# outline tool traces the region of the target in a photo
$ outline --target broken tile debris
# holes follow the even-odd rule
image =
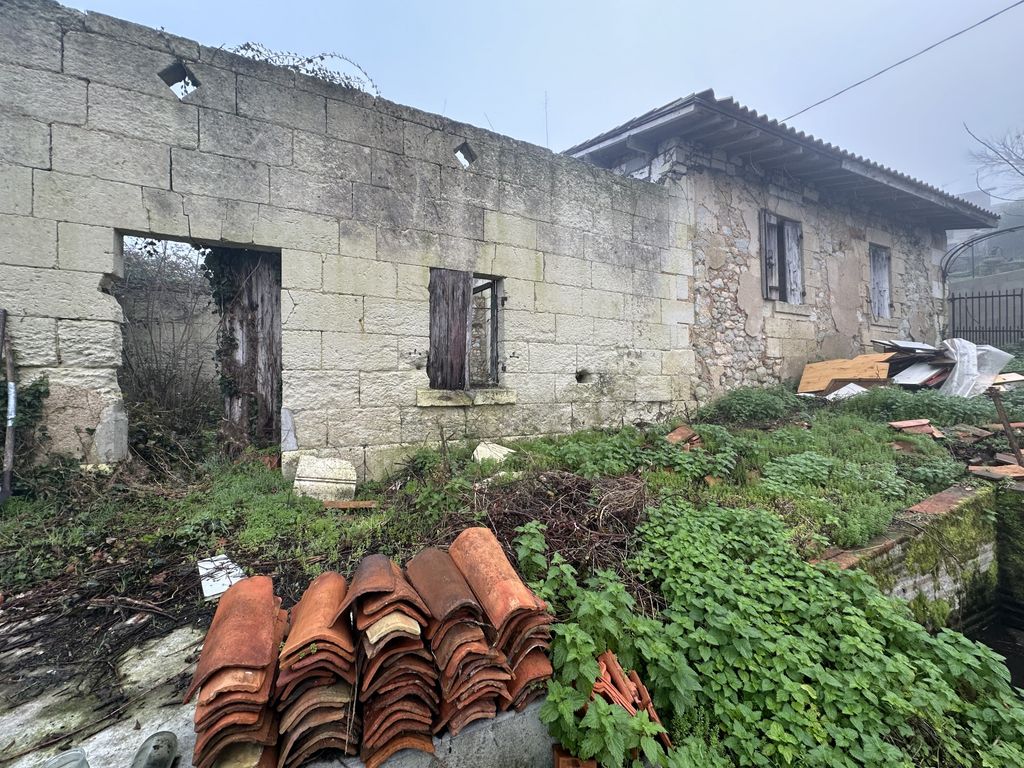
[[[912,434],[924,434],[929,435],[936,439],[941,439],[945,437],[944,433],[932,425],[929,419],[912,419],[908,420],[888,422],[889,426],[901,432]]]
[[[648,690],[634,670],[627,674],[612,651],[607,650],[598,656],[599,675],[592,689],[591,700],[599,696],[609,702],[625,709],[631,716],[643,711],[647,713],[651,721],[662,725],[661,721],[654,707]],[[672,744],[666,731],[657,736],[666,750],[672,749]]]

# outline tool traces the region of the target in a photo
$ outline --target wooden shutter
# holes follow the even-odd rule
[[[780,276],[779,272],[778,235],[778,218],[767,211],[761,211],[761,218],[762,292],[764,298],[774,300],[779,298]]]
[[[891,255],[889,249],[872,244],[869,248],[870,260],[870,294],[872,313],[876,318],[889,318],[891,314]]]
[[[465,390],[469,388],[469,341],[473,280],[472,273],[439,268],[431,268],[429,283],[429,307],[430,311],[429,334],[429,351],[427,369],[430,387],[434,389]]]
[[[802,255],[801,251],[802,231],[802,226],[799,222],[787,220],[783,222],[783,240],[785,251],[784,261],[786,272],[784,297],[787,303],[794,304],[802,304],[804,295],[802,268]]]

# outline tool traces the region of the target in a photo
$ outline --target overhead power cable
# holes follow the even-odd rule
[[[783,119],[784,123],[857,87],[872,80],[889,71],[941,45],[974,29],[1023,4],[1024,0],[1017,1],[977,22],[954,33],[884,68],[873,74],[850,85],[802,109]]]

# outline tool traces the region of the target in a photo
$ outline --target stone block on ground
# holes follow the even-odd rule
[[[293,489],[297,494],[324,500],[341,500],[354,498],[357,478],[356,469],[351,462],[335,457],[320,457],[306,453],[300,456],[297,464]]]

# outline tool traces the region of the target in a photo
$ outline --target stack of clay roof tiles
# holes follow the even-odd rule
[[[521,710],[542,693],[547,680],[552,674],[552,668],[547,656],[552,618],[546,611],[546,606],[522,581],[504,553],[498,540],[488,528],[466,528],[449,547],[449,554],[467,581],[480,604],[495,634],[494,644],[505,656],[513,674],[506,695],[499,698],[499,708]]]
[[[448,550],[426,549],[408,562],[406,572],[382,554],[363,558],[349,585],[339,573],[325,573],[314,580],[291,612],[291,633],[270,579],[261,575],[236,582],[220,599],[186,701],[199,689],[196,717],[197,743],[193,764],[198,768],[238,764],[251,768],[296,768],[324,749],[338,749],[349,755],[358,752],[368,768],[375,768],[402,748],[434,752],[432,735],[447,729],[455,734],[472,721],[493,717],[499,709],[523,708],[540,693],[553,671],[547,657],[552,619],[545,606],[519,578],[495,537],[487,528],[465,530]]]
[[[242,750],[250,757],[250,764],[265,768],[277,765],[278,721],[270,702],[277,669],[277,650],[287,631],[287,612],[280,608],[280,599],[274,596],[271,578],[257,575],[237,583],[223,595],[207,635],[193,680],[185,695],[186,703],[199,690],[195,717],[196,743],[193,758],[195,768],[209,768]]]
[[[369,768],[376,768],[398,750],[410,748],[433,753],[432,724],[439,708],[437,668],[423,641],[422,634],[428,623],[428,608],[394,563],[382,555],[373,555],[363,559],[357,569],[344,605],[352,607],[357,631],[363,633],[359,657],[360,684],[359,699],[363,706],[363,741],[360,756]]]
[[[345,579],[340,574],[328,572],[321,575],[312,582],[291,612],[291,630],[280,654],[278,679],[275,692],[280,721],[281,739],[279,765],[283,768],[298,766],[317,753],[328,748],[338,749],[349,755],[356,754],[359,741],[360,721],[355,712],[356,650],[349,614],[344,605],[347,591]]]
[[[407,563],[406,570],[410,582],[423,599],[429,610],[427,633],[433,657],[440,672],[441,692],[440,710],[433,724],[433,732],[438,733],[446,727],[454,736],[471,721],[495,717],[499,698],[508,699],[507,685],[512,676],[504,654],[492,645],[484,630],[487,625],[480,603],[450,555],[436,548],[430,548],[422,551]]]

